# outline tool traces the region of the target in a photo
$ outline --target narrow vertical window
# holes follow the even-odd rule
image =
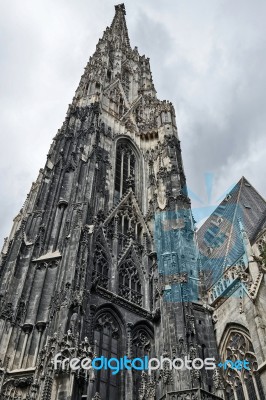
[[[106,289],[108,288],[109,272],[109,265],[107,256],[104,248],[100,242],[99,238],[97,238],[96,241],[96,245],[94,253],[93,266],[92,280],[96,279],[97,277],[99,286],[103,287]]]
[[[121,334],[119,326],[117,322],[111,313],[107,311],[101,314],[95,321],[95,329],[94,338],[96,341],[96,351],[97,357],[103,356],[109,359],[112,358],[120,359],[120,352],[119,343],[121,340]],[[103,369],[96,371],[95,392],[100,393],[101,399],[108,400],[117,400],[120,396],[120,374],[113,375],[110,369]]]
[[[249,400],[257,400],[257,396],[253,380],[253,376],[251,376],[246,380],[245,384],[246,382],[247,393],[248,391]]]
[[[153,335],[144,328],[140,328],[133,332],[132,345],[132,354],[133,358],[139,358],[144,359],[145,356],[148,356],[150,359],[152,349]],[[145,397],[140,397],[140,390],[142,387],[142,376],[141,371],[133,370],[133,400],[137,400]]]
[[[125,93],[127,97],[128,98],[129,98],[130,86],[130,74],[128,70],[126,69],[125,68],[122,72],[122,85]]]
[[[136,158],[134,153],[130,145],[126,142],[120,142],[117,147],[116,157],[115,178],[115,201],[119,201],[119,200],[128,189],[131,186],[134,191],[135,189],[135,178]]]
[[[139,275],[136,267],[131,259],[128,259],[120,265],[119,270],[119,295],[128,300],[138,305],[142,306],[142,290]]]

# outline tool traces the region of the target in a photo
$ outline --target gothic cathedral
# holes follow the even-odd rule
[[[223,357],[217,339],[217,331],[227,352],[226,340],[231,340],[231,358],[235,349],[233,339],[242,348],[249,346],[246,351],[255,363],[258,352],[261,365],[265,364],[265,331],[263,305],[260,314],[249,307],[250,322],[254,314],[258,326],[256,348],[252,348],[247,327],[242,331],[235,325],[224,339],[222,330],[231,318],[223,291],[230,286],[231,293],[234,279],[238,277],[236,290],[251,277],[245,265],[251,257],[251,250],[235,274],[231,273],[226,285],[219,274],[216,280],[220,286],[216,290],[208,277],[211,266],[204,267],[213,257],[201,257],[201,252],[211,255],[213,234],[206,245],[206,235],[210,230],[209,225],[202,228],[197,243],[194,222],[188,196],[174,109],[170,102],[157,100],[148,58],[139,54],[137,48],[131,49],[125,18],[125,6],[121,4],[115,7],[115,15],[111,25],[106,29],[86,67],[63,124],[54,138],[44,167],[39,173],[4,245],[1,255],[0,278],[0,400],[174,400],[265,399],[261,373],[250,371],[251,389],[245,387],[244,377],[237,381],[234,369],[224,377],[218,367],[212,370],[194,368],[173,370],[166,361],[163,368],[152,372],[124,369],[115,375],[109,370],[86,371],[60,367],[56,368],[53,361],[56,354],[60,353],[62,358],[85,357],[164,357],[171,360],[178,357],[201,358],[214,357],[217,362]],[[254,283],[247,281],[254,303],[266,270],[263,258],[258,250],[253,277]],[[250,299],[242,293],[235,300],[241,303],[243,320],[245,303]],[[242,227],[243,246],[251,246]],[[224,217],[219,215],[221,225]]]

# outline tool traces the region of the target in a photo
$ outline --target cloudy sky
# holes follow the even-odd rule
[[[265,170],[266,160],[266,109],[266,1],[262,0],[130,0],[126,3],[128,28],[132,46],[138,46],[140,53],[150,57],[154,80],[159,99],[168,99],[175,104],[186,172],[189,188],[201,198],[201,202],[194,200],[193,207],[216,204],[216,200],[244,175],[262,195],[266,196]],[[39,168],[44,166],[50,143],[64,119],[68,103],[70,103],[84,68],[106,26],[110,24],[114,14],[114,0],[11,0],[1,4],[0,23],[0,70],[1,74],[0,137],[0,179],[1,185],[0,208],[0,242],[9,234],[12,220],[22,206],[32,182],[36,179]],[[205,183],[206,173],[209,178],[207,187],[212,187],[212,196],[208,199]]]

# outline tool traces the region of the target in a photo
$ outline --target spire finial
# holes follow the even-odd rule
[[[124,3],[120,3],[122,4],[115,5],[115,8],[116,12],[121,11],[122,11],[125,16],[126,14],[126,12]]]
[[[111,27],[111,32],[115,33],[117,37],[123,38],[125,39],[123,39],[126,44],[126,45],[130,47],[130,43],[128,35],[128,33],[125,16],[126,12],[124,3],[120,3],[122,4],[115,5],[115,15],[112,22]]]

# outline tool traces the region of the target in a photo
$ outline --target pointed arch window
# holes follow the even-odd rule
[[[109,359],[113,357],[119,359],[121,355],[120,346],[121,337],[122,337],[120,328],[118,323],[110,311],[103,312],[96,318],[94,326],[94,339],[96,342],[96,351],[97,357],[103,356]],[[121,380],[120,382],[121,373],[113,375],[111,369],[102,369],[97,371],[96,370],[95,393],[99,393],[101,399],[110,400],[117,400],[121,394]]]
[[[118,143],[117,147],[116,156],[115,179],[115,201],[119,201],[122,196],[131,186],[134,191],[135,189],[136,163],[136,157],[131,145],[127,141],[123,141]]]
[[[132,259],[128,259],[122,263],[119,268],[119,295],[128,300],[142,307],[142,289],[138,272],[136,267]]]
[[[253,347],[250,339],[246,333],[236,330],[232,330],[229,335],[224,346],[224,348],[222,356],[224,360],[231,360],[234,362],[237,360],[248,360],[250,370],[244,369],[240,371],[229,368],[225,371],[224,377],[227,384],[226,391],[227,399],[231,399],[235,398],[238,400],[265,400],[265,396],[262,389],[260,378],[257,372],[257,362]]]
[[[145,356],[151,357],[153,342],[153,335],[151,331],[145,327],[141,326],[133,330],[132,337],[132,358],[139,358],[144,359]],[[133,377],[133,400],[139,400],[140,396],[140,392],[142,388],[142,375],[141,371],[134,370],[132,371]],[[142,394],[145,395],[145,393]]]
[[[112,69],[113,69],[114,63],[114,56],[115,52],[114,49],[114,45],[111,43],[110,42],[109,49],[109,68]]]
[[[127,97],[128,98],[129,98],[130,86],[130,73],[128,69],[126,68],[124,68],[122,72],[122,85],[125,93]]]
[[[109,264],[106,252],[103,246],[99,240],[97,237],[96,242],[96,246],[94,251],[93,266],[92,280],[98,279],[98,285],[106,289],[108,288],[109,274]]]
[[[110,69],[108,69],[107,72],[107,82],[110,82],[111,81],[112,73]]]

